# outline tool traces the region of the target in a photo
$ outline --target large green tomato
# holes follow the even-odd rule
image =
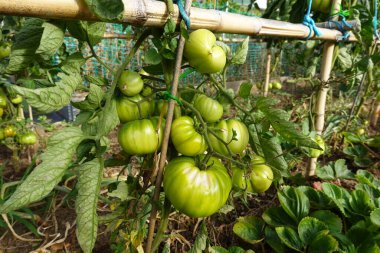
[[[222,117],[223,113],[223,106],[217,101],[202,94],[203,95],[197,95],[194,100],[194,106],[200,113],[202,117],[206,122],[210,123],[217,122]]]
[[[319,11],[323,13],[328,13],[330,10],[331,0],[312,0],[312,10],[317,11]]]
[[[187,157],[178,157],[169,162],[165,169],[164,176],[163,185],[166,196],[171,202],[173,206],[181,212],[191,217],[207,217],[218,211],[227,201],[232,185],[231,180],[226,169],[218,159],[211,157],[208,162],[206,170],[201,170],[197,167],[193,158]]]
[[[249,133],[247,128],[244,123],[234,119],[229,119],[227,120],[223,120],[213,125],[214,132],[217,134],[220,139],[227,143],[232,155],[241,153],[247,147],[249,139]],[[213,134],[209,133],[208,135],[212,146],[215,151],[228,157],[229,153],[224,143],[217,139]],[[234,131],[236,134],[236,136],[233,136]]]
[[[253,160],[249,169],[247,170],[243,170],[236,167],[232,167],[232,172],[233,174],[232,179],[234,187],[238,189],[245,190],[249,192],[256,193],[260,193],[264,192],[269,189],[272,183],[273,179],[273,172],[269,166],[265,165],[265,159],[257,155]]]
[[[16,134],[17,128],[13,125],[9,125],[5,127],[3,131],[4,131],[4,134],[5,138],[10,137],[14,137]]]
[[[151,115],[153,114],[155,105],[153,100],[151,99],[144,100],[145,98],[139,95],[138,95],[131,97],[127,97],[123,96],[118,98],[116,101],[117,110],[120,121],[124,123],[125,122],[146,118]],[[140,101],[143,100],[145,101],[139,103],[141,112],[140,110],[139,112],[139,106],[135,103]]]
[[[11,98],[11,102],[14,104],[18,104],[22,103],[23,99],[23,97],[17,94],[15,97]]]
[[[208,30],[204,29],[198,29],[190,34],[189,38],[186,42],[184,50],[184,55],[188,60],[190,65],[202,73],[213,73],[220,72],[224,67],[226,63],[226,55],[224,51],[221,47],[216,44],[216,38],[214,34]]]
[[[120,77],[118,85],[120,90],[124,95],[129,96],[134,96],[140,93],[143,88],[144,84],[142,79],[139,73],[127,70],[128,71],[123,71],[123,72]]]
[[[26,132],[28,133],[21,134],[17,139],[20,144],[27,145],[34,145],[36,143],[37,139],[37,137],[35,133],[33,132]]]
[[[7,44],[2,44],[4,45],[0,46],[0,60],[9,56],[11,52],[11,44],[9,43],[5,43]]]
[[[119,143],[124,151],[128,154],[141,155],[153,153],[158,150],[161,146],[163,135],[165,120],[162,118],[160,123],[160,118],[154,117],[150,119],[145,119],[132,121],[125,124],[123,126],[119,131],[118,138]],[[160,126],[157,125],[161,123]]]
[[[171,139],[174,146],[178,152],[184,155],[189,156],[194,156],[203,154],[207,148],[206,142],[204,138],[201,134],[197,132],[195,128],[193,119],[187,116],[183,116],[174,120],[172,124],[171,131]]]
[[[5,108],[7,105],[7,99],[5,95],[1,93],[0,94],[0,106],[1,108]]]
[[[317,135],[314,140],[315,140],[315,141],[322,149],[323,150],[314,149],[310,148],[309,151],[310,157],[313,158],[317,158],[321,155],[324,154],[325,149],[325,145],[324,141],[320,135]]]
[[[280,82],[276,81],[272,83],[272,88],[275,89],[280,90],[282,88],[282,84]]]

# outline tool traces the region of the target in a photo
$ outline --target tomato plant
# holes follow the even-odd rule
[[[197,132],[194,126],[194,121],[191,117],[185,116],[181,116],[173,121],[171,129],[171,139],[176,150],[180,153],[187,156],[193,156],[202,154],[207,150],[207,145],[205,139],[201,134]]]
[[[205,121],[211,123],[218,121],[222,117],[223,113],[223,106],[217,101],[204,95],[197,95],[194,100],[194,107],[198,110]]]
[[[134,120],[123,125],[118,134],[118,139],[119,143],[125,152],[129,154],[140,155],[153,153],[156,151],[158,151],[161,145],[163,132],[163,127],[165,123],[162,119],[156,118],[152,118],[150,119]]]
[[[191,217],[207,217],[218,211],[226,202],[232,186],[231,181],[226,169],[218,159],[214,158],[210,158],[204,170],[201,170],[196,164],[194,159],[189,157],[181,157],[173,159],[166,167],[165,171],[163,184],[165,193],[168,198],[176,209]]]
[[[209,137],[212,146],[215,151],[221,154],[228,156],[229,154],[228,149],[230,149],[232,155],[238,154],[244,151],[248,144],[249,139],[249,135],[248,130],[245,124],[235,119],[230,119],[226,120],[223,120],[218,123],[215,123],[212,127],[215,131],[216,136],[210,133],[209,132]]]
[[[213,73],[220,72],[224,67],[226,63],[226,55],[224,51],[220,46],[216,45],[216,38],[214,34],[208,30],[204,29],[198,29],[190,34],[188,39],[185,45],[184,54],[188,60],[190,65],[195,68],[202,73]]]
[[[148,98],[145,98],[139,95],[135,95],[137,96],[129,97],[123,96],[119,97],[116,101],[116,104],[117,112],[121,122],[125,122],[146,118],[151,115],[152,115],[154,111],[155,105],[154,101]]]
[[[123,71],[123,72],[120,77],[118,86],[120,90],[124,95],[129,96],[134,96],[138,94],[143,90],[144,84],[142,79],[139,73],[128,70],[127,71]]]
[[[19,135],[16,135],[17,139],[18,142],[23,145],[34,145],[36,143],[37,139],[37,137],[35,133],[31,131],[28,132],[24,133],[23,133]]]

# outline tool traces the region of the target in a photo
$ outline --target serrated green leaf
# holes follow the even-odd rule
[[[156,65],[160,63],[161,63],[162,59],[161,57],[155,48],[150,48],[149,50],[145,52],[145,58],[144,60],[146,64],[152,65]]]
[[[44,28],[43,33],[41,38],[39,47],[37,48],[36,52],[42,59],[46,61],[50,60],[51,56],[56,53],[58,49],[62,46],[65,34],[64,35],[65,27],[62,22],[45,22],[42,24],[43,30]]]
[[[264,136],[259,136],[262,151],[264,154],[265,159],[268,165],[272,168],[276,178],[280,173],[281,177],[289,177],[290,175],[287,162],[286,161],[283,155],[282,156],[283,152],[281,145],[277,139],[278,138],[274,137],[269,139],[262,137]]]
[[[72,102],[72,105],[77,108],[81,110],[94,110],[100,107],[101,105],[101,103],[104,97],[104,93],[101,87],[98,86],[93,84],[90,84],[89,90],[90,90],[88,95],[87,96],[84,101],[78,102]]]
[[[350,253],[356,253],[355,247],[351,240],[345,235],[344,235],[340,233],[332,233],[331,235],[338,241],[339,245],[339,252]]]
[[[327,225],[327,226],[331,232],[338,233],[339,233],[342,231],[343,225],[342,221],[340,217],[334,213],[328,210],[316,210],[315,212],[311,213],[311,215],[309,216],[316,218],[320,221]]]
[[[344,215],[347,216],[347,214],[346,209],[349,208],[348,204],[350,197],[350,196],[349,192],[345,189],[334,184],[324,182],[323,184],[322,182],[322,190],[335,204]]]
[[[76,127],[67,127],[57,132],[49,138],[45,152],[41,156],[42,161],[21,184],[6,202],[0,205],[0,213],[6,213],[10,211],[18,209],[36,201],[40,200],[51,192],[54,186],[58,184],[72,160],[72,158],[76,151],[77,147],[84,137],[82,131]]]
[[[335,178],[334,171],[330,164],[325,166],[316,168],[316,175],[320,178],[326,180],[334,180]]]
[[[351,196],[349,200],[350,211],[355,214],[361,215],[364,216],[368,216],[373,209],[374,209],[374,206],[371,199],[369,194],[368,193],[361,190],[355,190],[351,192]]]
[[[100,22],[78,21],[69,21],[71,22],[67,22],[67,27],[71,35],[75,38],[81,41],[85,41],[89,40],[92,46],[93,46],[99,43],[103,38],[104,33],[106,28],[106,23]],[[88,40],[87,38],[88,35]]]
[[[326,209],[334,207],[334,203],[324,192],[315,190],[314,188],[307,186],[301,186],[297,188],[302,191],[308,198],[310,202],[311,207],[319,209]]]
[[[86,75],[85,78],[87,81],[91,83],[99,86],[103,86],[107,84],[108,82],[108,80],[102,77],[94,76],[92,76]]]
[[[274,207],[266,209],[262,215],[263,220],[270,226],[274,227],[285,226],[290,226],[296,228],[297,225],[291,217],[284,211],[282,207]]]
[[[366,184],[374,188],[380,188],[380,181],[374,177],[374,175],[369,172],[365,170],[358,170],[356,173],[356,179],[360,182],[364,184]]]
[[[175,32],[176,26],[176,24],[174,20],[170,17],[167,21],[164,27],[164,33],[169,35]]]
[[[285,245],[284,245],[274,229],[269,227],[266,227],[265,230],[265,240],[276,253],[284,253],[286,252],[286,248]]]
[[[222,247],[218,246],[214,246],[210,248],[209,251],[211,253],[230,253],[230,251]]]
[[[247,55],[249,46],[249,37],[246,37],[246,38],[238,47],[236,51],[231,60],[231,63],[234,64],[244,64],[246,60]]]
[[[79,166],[78,169],[79,174],[78,177],[78,182],[76,186],[78,193],[75,204],[75,208],[77,216],[76,220],[77,226],[76,230],[78,242],[85,253],[90,253],[94,247],[97,235],[98,224],[97,213],[97,205],[100,188],[100,186],[103,170],[103,163],[97,158]]]
[[[354,178],[354,174],[349,170],[346,164],[346,160],[342,159],[337,159],[339,160],[335,161],[334,166],[335,174],[336,178],[348,179],[352,179]]]
[[[100,136],[105,136],[109,134],[120,122],[117,112],[116,105],[116,100],[112,99],[110,104],[103,109],[99,114],[98,117],[99,119],[97,127],[97,135]]]
[[[184,20],[181,20],[180,26],[180,30],[181,36],[185,38],[186,42],[189,38],[189,35],[186,24],[185,24]]]
[[[299,252],[303,252],[303,249],[304,245],[299,237],[297,233],[293,228],[289,227],[276,227],[275,229],[278,236],[282,242],[283,243],[288,247]]]
[[[189,253],[201,253],[206,249],[208,236],[207,231],[207,229],[204,222],[203,222],[200,228],[200,230],[196,238],[193,246],[189,251]]]
[[[121,199],[119,200],[123,201],[127,200],[129,192],[127,183],[123,181],[122,181],[118,183],[117,188],[117,189],[113,191],[108,193],[107,195],[111,197],[115,197]]]
[[[323,252],[328,253],[335,252],[338,248],[339,243],[338,242],[333,236],[324,234],[319,234],[313,239],[309,246],[309,251],[307,252],[314,253],[319,253]]]
[[[238,94],[241,98],[248,98],[250,96],[252,87],[253,87],[253,84],[250,82],[244,82],[240,85],[239,89]]]
[[[312,217],[304,217],[300,222],[298,226],[298,233],[300,238],[303,242],[306,245],[310,244],[316,236],[322,233],[323,234],[328,234],[328,227],[324,223],[317,219]]]
[[[122,0],[85,0],[86,3],[90,10],[103,21],[111,21],[120,20],[122,17],[124,10],[124,5]]]
[[[257,217],[251,216],[246,216],[244,217],[239,217],[233,227],[233,232],[238,236],[245,241],[249,243],[254,244],[258,243],[264,239],[264,228],[265,224],[263,220]]]
[[[305,217],[309,214],[310,204],[309,200],[305,194],[300,190],[296,188],[288,186],[285,186],[283,190],[278,192],[278,197],[282,207],[284,210],[294,221],[299,222]]]

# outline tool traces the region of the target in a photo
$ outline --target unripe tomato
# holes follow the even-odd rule
[[[190,34],[189,38],[186,42],[184,50],[184,55],[188,60],[190,65],[202,73],[213,73],[220,72],[224,67],[226,63],[226,55],[224,51],[221,47],[216,44],[216,38],[214,34],[208,30],[204,29],[198,29]]]
[[[0,119],[3,115],[4,111],[4,109],[0,107]]]
[[[191,217],[206,217],[211,215],[216,212],[226,203],[232,186],[231,181],[226,169],[218,159],[211,157],[207,163],[207,168],[203,170],[200,170],[193,159],[189,157],[178,157],[169,162],[165,169],[164,176],[163,185],[166,196],[171,202],[173,206],[181,212]]]
[[[268,85],[268,89],[271,90],[273,87],[273,83],[269,83]]]
[[[158,127],[159,122],[159,118],[155,117],[149,119],[145,119],[132,121],[125,124],[123,126],[120,130],[118,136],[118,141],[122,148],[127,154],[140,155],[148,154],[153,153],[159,149],[161,145],[164,130],[165,120],[161,118],[161,123]]]
[[[282,84],[279,82],[273,82],[272,84],[272,88],[275,89],[280,90],[282,88]]]
[[[222,117],[223,113],[223,106],[217,101],[202,94],[200,95],[196,95],[193,104],[194,102],[194,107],[198,110],[202,117],[206,122],[211,123],[218,121]]]
[[[116,101],[116,105],[118,114],[120,121],[124,123],[125,122],[146,118],[151,115],[154,111],[154,101],[151,99],[146,100],[142,102],[140,102],[140,112],[138,105],[135,103],[141,101],[145,98],[139,95],[138,95],[131,97],[127,97],[123,96],[118,98]]]
[[[9,56],[11,52],[11,45],[10,43],[6,43],[1,46],[0,47],[0,60]]]
[[[15,97],[11,98],[11,102],[14,104],[18,104],[22,103],[23,99],[23,97],[17,94]]]
[[[312,3],[312,10],[317,11],[324,13],[329,13],[330,10],[331,0],[313,0]]]
[[[249,192],[256,193],[260,193],[264,192],[269,189],[272,183],[274,177],[273,172],[269,166],[265,165],[265,159],[259,156],[257,156],[252,162],[250,168],[247,170],[243,170],[237,167],[232,167],[232,172],[233,174],[232,179],[234,187],[238,189],[245,190]]]
[[[140,75],[136,72],[135,72],[128,70],[127,71],[123,71],[119,79],[118,87],[123,94],[127,96],[134,96],[140,93],[143,88],[144,84],[142,79]]]
[[[174,120],[172,124],[171,131],[171,139],[174,146],[178,152],[182,154],[187,156],[191,156],[200,155],[204,153],[207,148],[206,142],[203,136],[197,132],[194,127],[194,123],[193,119],[187,116],[183,116]]]
[[[5,95],[0,93],[0,108],[5,108],[7,105],[7,99]]]
[[[16,134],[17,128],[13,125],[9,125],[5,127],[4,130],[4,134],[5,138],[10,137],[14,137]]]
[[[0,141],[5,139],[4,129],[2,128],[0,128]]]
[[[146,97],[152,94],[153,92],[152,88],[147,86],[143,88],[141,92],[141,95],[145,97]]]
[[[314,149],[310,148],[309,151],[311,159],[312,158],[317,158],[321,155],[324,154],[325,149],[325,145],[324,141],[320,135],[317,135],[314,140],[315,140],[315,141],[322,149],[323,150]]]
[[[364,134],[365,134],[365,129],[361,128],[360,128],[356,130],[356,134],[360,136]]]
[[[35,133],[30,131],[30,132],[25,133],[18,136],[17,140],[20,144],[27,145],[34,145],[36,143],[37,139],[37,137]]]
[[[223,120],[213,125],[214,130],[220,139],[221,138],[226,144],[227,142],[232,155],[239,154],[247,147],[249,139],[249,133],[247,128],[244,123],[234,119],[230,119],[226,120]],[[212,147],[216,152],[229,157],[229,153],[225,145],[214,136],[214,135],[210,133],[208,134]],[[237,134],[234,137],[234,131]],[[233,137],[236,139],[233,141]]]

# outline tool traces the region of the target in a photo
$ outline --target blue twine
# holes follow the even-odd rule
[[[378,13],[378,1],[376,0],[374,0],[374,5],[375,3],[374,10],[374,16],[372,22],[373,24],[374,34],[376,38],[376,39],[380,39],[380,36],[377,30],[378,23],[377,19]]]
[[[182,2],[182,0],[174,0],[174,3],[178,5],[179,11],[182,18],[185,22],[186,25],[189,30],[190,28],[190,19],[185,10],[184,6]]]
[[[346,22],[346,19],[344,15],[340,14],[338,14],[342,19],[339,23],[339,21],[328,20],[329,28],[331,28],[330,22],[331,23],[337,24],[336,25],[338,29],[342,34],[342,36],[338,36],[337,39],[337,41],[341,41],[342,40],[344,41],[348,39],[350,35],[350,34],[344,27],[352,28],[352,25]]]
[[[309,30],[310,30],[309,34],[306,39],[306,40],[310,39],[311,35],[312,35],[312,31],[314,31],[315,35],[319,37],[322,35],[318,28],[316,26],[314,21],[311,17],[310,14],[311,10],[312,0],[309,0],[308,3],[308,8],[307,12],[304,17],[303,22],[304,25],[308,26]]]

